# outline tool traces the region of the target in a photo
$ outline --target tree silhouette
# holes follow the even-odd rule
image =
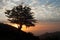
[[[35,26],[34,23],[36,23],[36,21],[33,16],[33,14],[32,16],[33,12],[31,12],[31,8],[27,6],[25,6],[21,4],[21,5],[15,7],[11,10],[6,10],[5,14],[8,14],[6,15],[9,19],[8,20],[12,23],[14,23],[19,24],[18,29],[21,30],[22,26],[22,25],[26,25],[26,27]]]

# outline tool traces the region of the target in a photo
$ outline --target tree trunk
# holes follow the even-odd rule
[[[20,31],[22,27],[22,25],[21,23],[19,27],[18,25],[18,30]]]

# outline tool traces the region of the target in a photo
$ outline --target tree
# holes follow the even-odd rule
[[[10,10],[6,10],[5,14],[8,14],[6,15],[9,19],[8,20],[12,23],[14,23],[19,24],[18,29],[21,30],[22,26],[22,25],[26,25],[26,27],[35,26],[34,23],[36,23],[36,21],[33,16],[33,14],[32,16],[33,12],[31,12],[31,8],[27,6],[22,5],[18,5],[20,6],[17,6]]]

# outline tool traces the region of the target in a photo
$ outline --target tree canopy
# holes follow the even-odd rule
[[[6,15],[9,19],[8,20],[12,23],[14,23],[19,24],[21,28],[20,29],[22,28],[22,25],[26,25],[26,27],[35,26],[34,23],[36,23],[36,21],[33,16],[33,12],[31,12],[31,8],[28,6],[20,5],[18,6],[17,6],[10,10],[6,10],[5,14],[8,14]]]

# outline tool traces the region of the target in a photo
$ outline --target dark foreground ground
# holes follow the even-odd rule
[[[0,23],[0,40],[38,40],[40,39],[36,36],[35,36],[31,33],[27,33],[23,31],[20,30],[20,31],[16,28],[6,24]]]

